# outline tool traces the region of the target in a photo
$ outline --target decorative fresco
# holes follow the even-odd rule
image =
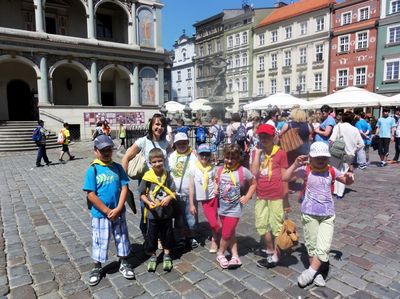
[[[138,14],[138,23],[139,41],[139,45],[141,46],[150,47],[154,47],[154,19],[151,10],[147,9],[141,9]]]

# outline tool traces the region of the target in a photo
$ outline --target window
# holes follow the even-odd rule
[[[216,46],[217,52],[221,51],[222,50],[221,45],[221,41],[219,40],[216,41]]]
[[[358,19],[359,21],[366,20],[370,18],[369,11],[369,7],[363,7],[365,8],[360,8],[358,11]]]
[[[204,47],[202,46],[200,46],[199,51],[199,56],[204,56]]]
[[[233,38],[234,37],[230,36],[228,38],[228,48],[234,47],[233,46]]]
[[[272,31],[271,34],[271,42],[277,42],[278,38],[278,33],[275,29],[275,31]]]
[[[286,77],[285,79],[284,77],[284,90],[286,94],[290,94],[290,89],[291,91],[290,84],[290,77]]]
[[[200,87],[202,88],[199,88],[199,91],[200,97],[204,97],[204,88]]]
[[[343,36],[339,37],[339,52],[348,52],[349,50],[349,36],[347,35],[345,36]]]
[[[210,96],[211,94],[211,87],[207,87],[207,96]]]
[[[275,94],[277,91],[277,83],[276,79],[272,79],[270,80],[271,86],[271,94]]]
[[[394,61],[386,62],[386,80],[399,80],[399,70],[400,60],[396,61]]]
[[[243,66],[247,66],[248,62],[247,57],[247,53],[243,53],[242,56],[242,64]]]
[[[264,81],[258,81],[258,95],[264,95]]]
[[[248,40],[248,37],[247,32],[243,32],[245,33],[242,33],[242,42],[243,44],[247,44]]]
[[[179,88],[178,87],[177,92],[178,97],[181,96],[181,88]]]
[[[315,49],[316,57],[315,61],[318,62],[322,62],[323,60],[323,44],[319,44],[321,45],[316,45]]]
[[[264,70],[264,56],[259,56],[258,59],[258,70],[260,71]]]
[[[304,92],[306,88],[306,76],[304,75],[300,75],[298,81],[299,79],[298,83],[297,90],[299,92],[301,92],[299,91]]]
[[[284,54],[285,58],[284,59],[284,66],[289,67],[287,66],[291,66],[291,51],[285,51]]]
[[[318,73],[314,74],[314,90],[317,90],[318,91],[322,89],[322,75],[321,73]]]
[[[181,81],[181,71],[177,71],[177,80],[180,81]]]
[[[357,49],[364,49],[368,48],[368,32],[359,32],[361,33],[357,33]]]
[[[241,80],[237,79],[235,81],[235,91],[240,91],[240,81]]]
[[[203,66],[198,66],[198,70],[197,68],[198,72],[198,78],[204,77],[203,76]]]
[[[235,39],[235,44],[236,46],[240,45],[240,35],[238,34],[236,34]]]
[[[394,0],[391,2],[390,11],[391,14],[400,12],[400,0]]]
[[[232,62],[232,57],[228,57],[227,62],[227,68],[229,69],[233,67]]]
[[[228,92],[232,92],[233,87],[233,83],[231,79],[228,81]]]
[[[316,31],[323,31],[324,29],[324,17],[320,17],[316,19]]]
[[[182,52],[182,57],[184,62],[186,59],[186,52]]]
[[[300,35],[306,35],[307,33],[307,22],[302,22],[300,25]]]
[[[341,17],[341,23],[342,27],[344,25],[350,24],[351,22],[351,16],[352,16],[351,12],[345,12],[347,13],[343,13]]]
[[[396,43],[400,42],[400,26],[396,26],[398,27],[389,27],[388,30],[389,35],[388,37],[389,43]]]
[[[259,39],[259,45],[264,45],[265,41],[264,34],[260,34],[258,35]]]
[[[211,55],[212,51],[212,47],[211,44],[208,44],[207,48],[208,54],[209,55]]]
[[[187,69],[187,77],[188,79],[192,79],[192,71],[189,67],[189,69]]]
[[[359,85],[363,86],[366,85],[366,67],[357,67],[359,68],[355,68],[355,85]]]
[[[303,47],[305,48],[300,48],[300,59],[299,63],[302,64],[306,64],[307,62],[307,48]]]
[[[348,70],[346,69],[342,70],[338,70],[338,76],[337,86],[340,87],[347,87],[348,85]]]
[[[189,85],[189,87],[187,87],[187,93],[188,97],[191,97],[192,95],[192,89]]]
[[[246,77],[242,79],[242,91],[248,91],[247,79]]]
[[[285,28],[285,33],[286,39],[288,39],[292,38],[292,27],[290,26]]]
[[[96,17],[96,27],[97,37],[101,38],[105,38],[112,39],[112,16],[101,14],[97,14]],[[49,33],[57,33],[55,32],[49,32],[49,29],[52,29],[48,27],[48,17],[46,17],[46,32]]]
[[[237,55],[235,57],[235,67],[240,67],[240,57],[241,56]]]
[[[271,67],[272,69],[276,69],[277,67],[277,53],[272,53],[271,56]]]

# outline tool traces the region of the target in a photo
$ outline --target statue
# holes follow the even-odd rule
[[[215,79],[216,81],[213,89],[213,93],[214,98],[217,96],[223,96],[226,90],[227,85],[226,84],[225,75],[227,68],[227,61],[222,58],[218,57],[211,66],[214,70],[215,74]]]

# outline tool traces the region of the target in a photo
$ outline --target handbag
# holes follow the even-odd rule
[[[129,161],[128,165],[127,174],[130,178],[135,179],[141,179],[146,171],[147,171],[147,163],[144,154],[146,146],[146,141],[145,139],[143,149],[131,160]]]
[[[291,248],[292,247],[297,244],[298,240],[298,238],[296,226],[294,222],[289,219],[286,219],[283,224],[281,231],[277,237],[276,239],[276,243],[278,247],[282,250],[286,250]]]
[[[340,125],[338,125],[338,137],[332,144],[330,148],[330,152],[332,156],[332,157],[336,158],[340,160],[344,160],[343,159],[346,154],[345,149],[345,144],[344,139],[340,132]]]
[[[282,149],[286,152],[289,152],[297,149],[301,147],[304,143],[299,134],[299,128],[292,128],[289,122],[288,124],[289,128],[280,137],[280,145]]]

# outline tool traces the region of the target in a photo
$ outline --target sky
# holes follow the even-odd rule
[[[174,42],[182,35],[184,29],[189,37],[194,33],[194,28],[192,25],[198,21],[205,19],[221,12],[225,9],[241,8],[242,4],[242,0],[161,0],[164,5],[162,10],[163,34],[163,47],[168,50],[172,50]],[[249,5],[253,4],[255,8],[268,7],[273,7],[275,0],[246,0]],[[288,3],[291,1],[285,1]]]

